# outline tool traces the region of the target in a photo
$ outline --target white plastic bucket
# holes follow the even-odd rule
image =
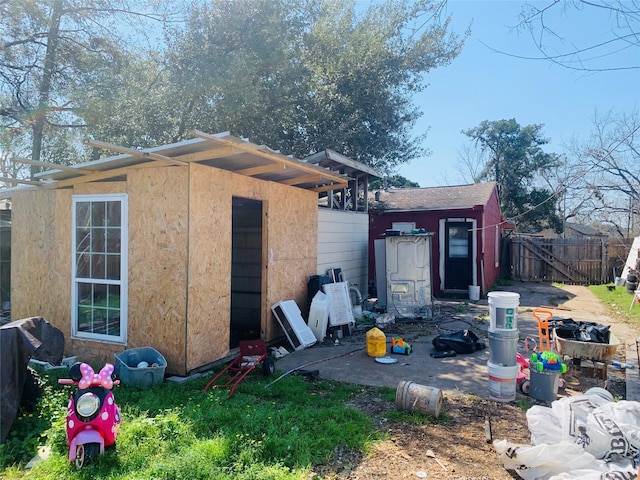
[[[489,330],[488,334],[489,344],[489,362],[499,366],[506,366],[510,367],[516,365],[516,360],[519,335],[519,331],[517,330],[501,330],[495,331]]]
[[[490,309],[490,330],[496,331],[499,330],[512,330],[517,329],[517,316],[520,296],[519,293],[498,291],[488,293],[488,301]]]
[[[469,299],[472,301],[478,301],[480,298],[480,286],[469,285]]]
[[[487,362],[487,366],[489,383],[489,399],[499,402],[507,402],[515,400],[516,392],[516,380],[519,369],[519,365],[509,366],[502,366],[496,365],[490,362]]]

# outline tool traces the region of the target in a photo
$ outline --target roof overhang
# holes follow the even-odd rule
[[[229,171],[254,178],[283,184],[318,192],[346,188],[351,178],[346,174],[331,171],[326,168],[283,155],[264,146],[257,145],[233,136],[228,133],[210,134],[193,130],[193,139],[149,149],[138,150],[93,140],[90,145],[105,150],[119,153],[119,155],[71,166],[63,166],[21,159],[14,159],[18,162],[39,166],[48,169],[35,175],[32,180],[0,179],[7,183],[26,184],[27,186],[0,189],[0,198],[10,198],[13,191],[33,188],[63,188],[86,182],[106,180],[122,177],[131,166],[141,168],[165,165],[176,165],[180,166],[197,163]]]
[[[371,167],[367,165],[349,158],[334,151],[328,149],[316,153],[308,157],[304,158],[305,162],[312,164],[355,178],[363,175],[367,175],[373,177],[382,178],[383,174]]]

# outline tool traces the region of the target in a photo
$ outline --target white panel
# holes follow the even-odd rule
[[[621,274],[621,278],[626,279],[627,275],[629,274],[629,270],[635,269],[637,260],[640,256],[640,237],[635,237],[633,242],[629,253]]]
[[[387,237],[385,251],[386,255],[387,307],[388,312],[398,314],[402,316],[409,315],[415,315],[430,316],[432,300],[431,275],[431,237],[423,235],[408,235],[402,236]]]
[[[316,338],[313,332],[307,325],[301,315],[300,310],[294,300],[278,301],[272,306],[272,310],[275,316],[285,333],[290,343],[295,350],[301,350],[316,343]]]
[[[349,292],[349,287],[347,282],[338,282],[323,285],[322,288],[324,292],[329,298],[329,324],[332,326],[355,324],[355,319],[354,319],[351,300]]]
[[[329,313],[329,297],[321,291],[318,291],[313,298],[310,308],[308,322],[308,326],[313,332],[318,342],[322,342],[326,335]]]
[[[368,290],[367,266],[368,260],[368,215],[364,213],[346,212],[324,209],[318,209],[318,243],[317,274],[325,275],[328,269],[340,268],[346,281],[351,285],[356,287],[365,297]]]

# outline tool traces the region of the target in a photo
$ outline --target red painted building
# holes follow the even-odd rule
[[[407,234],[423,230],[433,235],[431,248],[432,254],[431,267],[432,295],[436,297],[452,293],[468,292],[471,285],[480,286],[481,295],[486,295],[487,291],[498,278],[500,271],[500,255],[502,232],[508,227],[502,216],[495,182],[479,184],[441,187],[395,189],[371,192],[369,215],[369,281],[375,285],[375,240],[384,239],[386,234]]]

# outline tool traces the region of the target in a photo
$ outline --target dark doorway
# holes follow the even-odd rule
[[[232,247],[230,348],[237,348],[240,340],[261,339],[262,309],[263,269],[263,205],[261,201],[237,197],[233,197],[232,204]]]
[[[445,230],[445,290],[468,290],[468,286],[473,284],[472,260],[472,224],[467,222],[447,222]]]

